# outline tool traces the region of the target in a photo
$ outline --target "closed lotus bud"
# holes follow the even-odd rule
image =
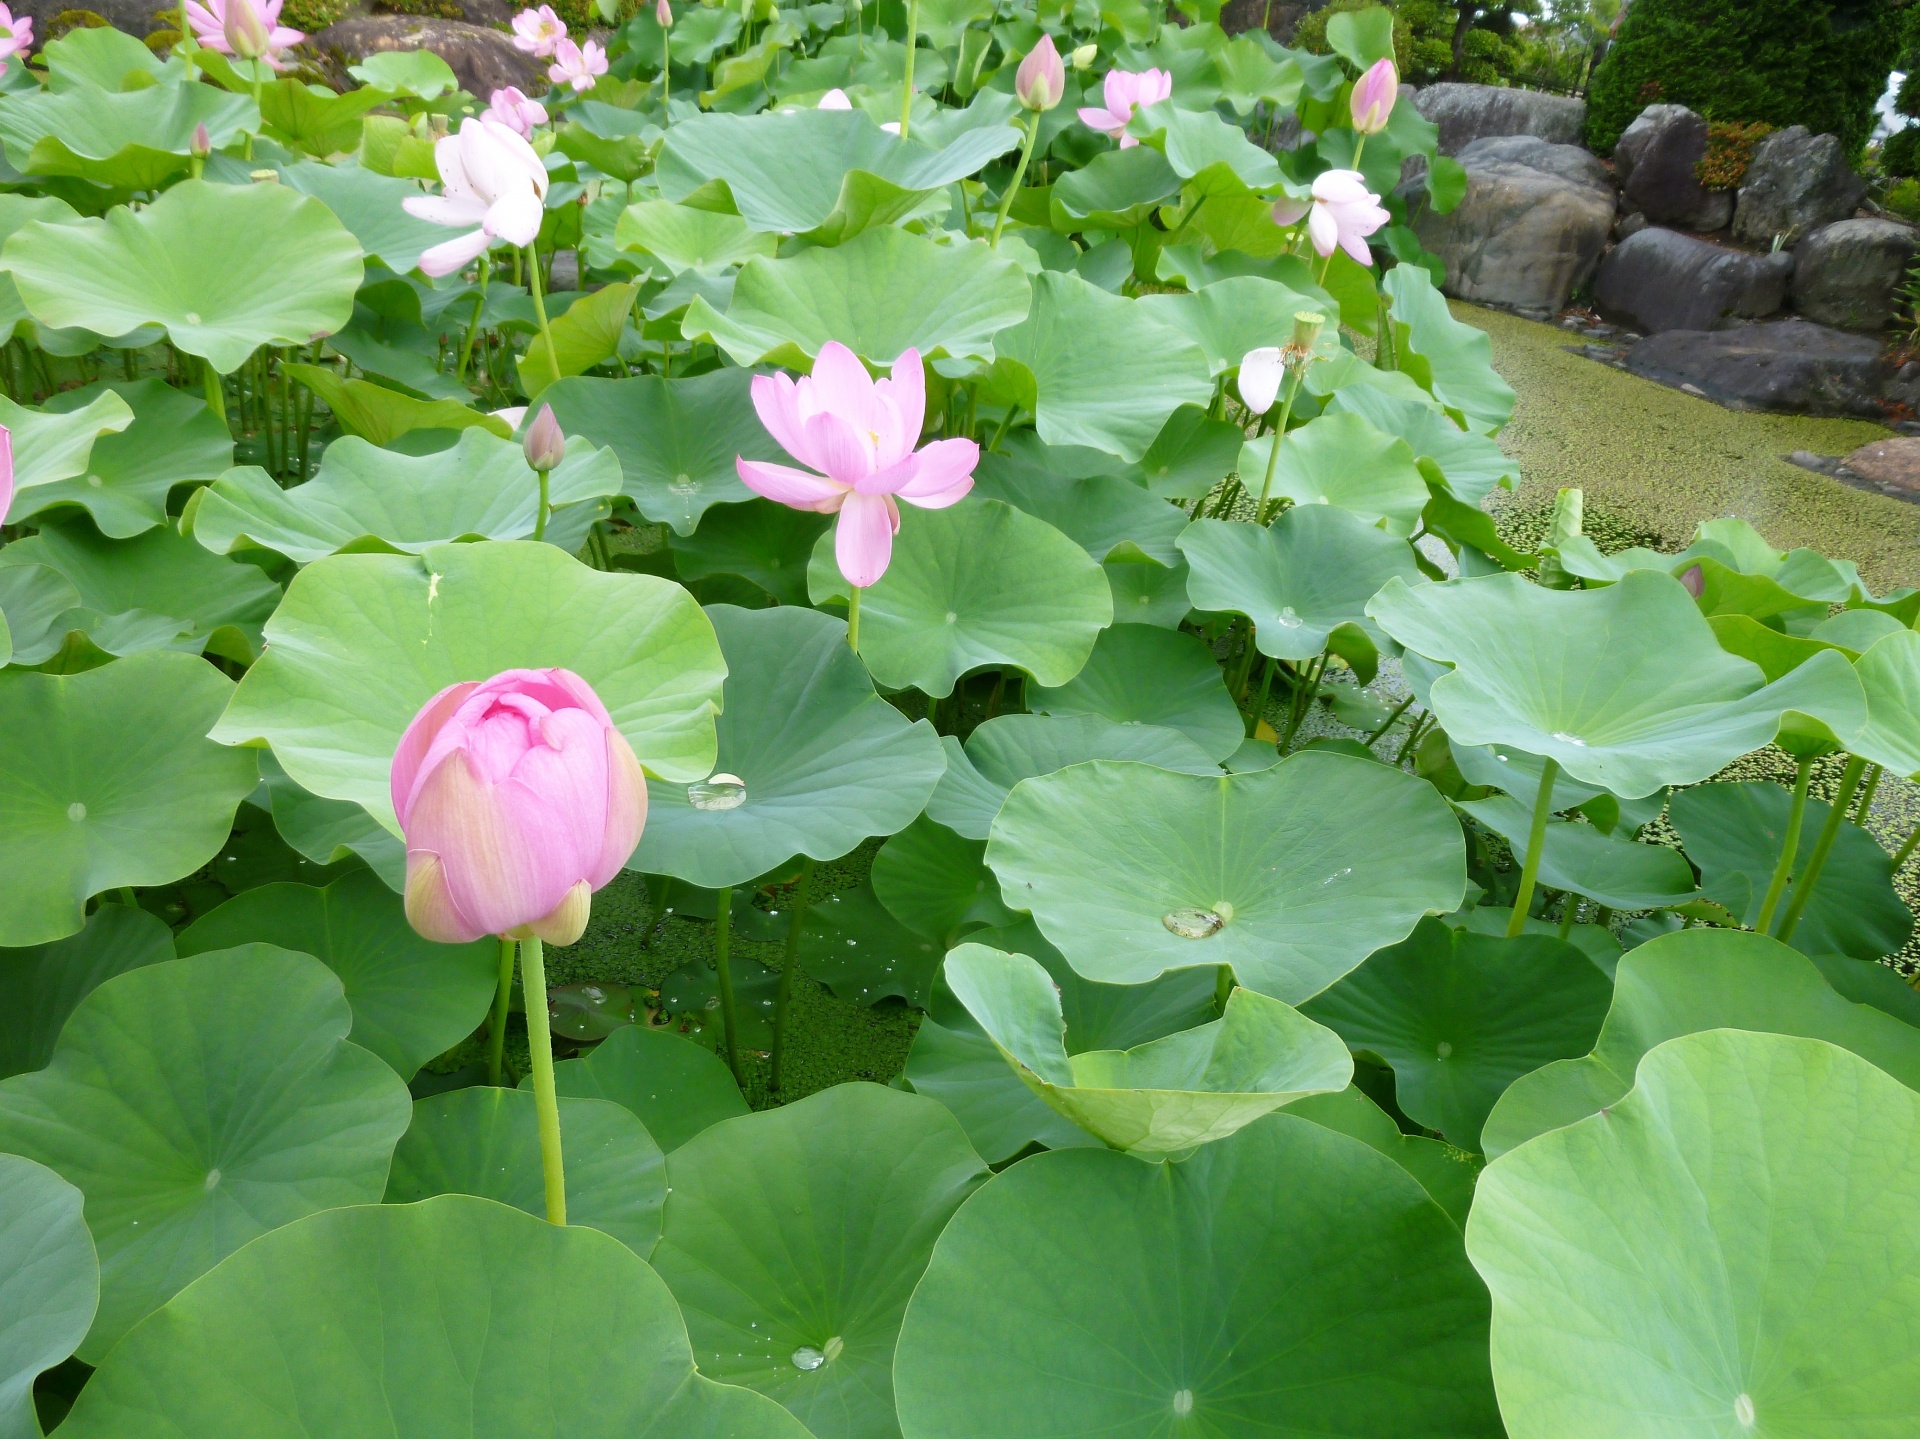
[[[1051,36],[1043,35],[1040,41],[1022,61],[1016,73],[1015,94],[1023,106],[1035,112],[1044,112],[1059,105],[1064,95],[1065,81],[1064,65]]]
[[[662,28],[670,28],[673,23],[673,14],[668,0],[658,0],[656,11],[656,21]]]
[[[1089,43],[1076,48],[1071,55],[1071,62],[1075,70],[1084,71],[1092,65],[1097,57],[1098,51],[1097,44]]]
[[[1394,61],[1384,57],[1367,70],[1356,83],[1350,98],[1350,110],[1353,128],[1362,134],[1377,134],[1385,129],[1397,98],[1399,83]]]
[[[254,0],[227,0],[223,20],[222,34],[233,53],[245,59],[254,60],[268,54],[270,49],[271,27]]]
[[[523,437],[523,450],[528,466],[538,472],[548,472],[558,467],[565,457],[566,449],[565,439],[558,421],[549,405],[544,405]]]
[[[407,848],[406,914],[414,929],[433,942],[466,943],[489,935],[570,945],[585,930],[593,893],[614,878],[637,846],[644,826],[647,792],[639,761],[589,684],[570,670],[522,670],[448,687],[423,706],[401,739],[391,770],[390,792]]]
[[[208,126],[203,122],[196,125],[190,141],[190,155],[203,159],[211,154],[212,146]]]
[[[1702,596],[1704,589],[1704,575],[1702,566],[1696,564],[1689,567],[1680,577],[1681,583],[1691,597],[1697,600]]]

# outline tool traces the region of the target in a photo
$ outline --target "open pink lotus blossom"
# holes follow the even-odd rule
[[[1366,71],[1356,83],[1350,97],[1350,111],[1354,130],[1364,135],[1376,134],[1385,130],[1397,99],[1399,86],[1397,71],[1392,59],[1382,58]]]
[[[219,53],[251,59],[263,59],[275,69],[282,68],[281,52],[306,39],[305,33],[278,24],[284,0],[186,0],[187,19],[199,45]]]
[[[413,928],[432,941],[461,944],[489,935],[571,944],[585,930],[592,893],[615,878],[640,841],[648,796],[640,763],[590,685],[571,671],[518,669],[445,688],[422,708],[401,739],[390,771],[390,792],[407,847],[406,913]]]
[[[593,89],[597,77],[608,72],[607,54],[599,43],[590,39],[581,46],[569,39],[563,39],[554,47],[554,64],[549,67],[548,77],[556,85],[567,84],[579,94]]]
[[[1360,172],[1349,170],[1328,170],[1317,177],[1312,184],[1310,202],[1282,197],[1272,208],[1273,221],[1284,227],[1296,224],[1305,216],[1314,247],[1321,256],[1330,256],[1336,248],[1344,249],[1357,263],[1368,267],[1373,261],[1364,239],[1389,222],[1392,216],[1379,204],[1379,197],[1367,189]]]
[[[488,106],[481,118],[494,121],[529,139],[535,126],[545,123],[549,117],[543,105],[527,96],[516,87],[509,86],[492,91]]]
[[[559,42],[567,38],[567,26],[550,5],[544,4],[536,9],[529,8],[518,13],[512,18],[513,45],[522,52],[541,58],[552,57]]]
[[[1173,83],[1170,73],[1156,68],[1139,73],[1115,70],[1108,73],[1103,84],[1103,107],[1081,107],[1077,115],[1083,123],[1118,140],[1121,148],[1131,148],[1139,143],[1136,139],[1123,133],[1137,108],[1170,98]]]
[[[426,250],[420,258],[419,267],[426,275],[438,277],[458,271],[500,239],[518,247],[531,244],[540,230],[548,184],[546,168],[527,140],[513,129],[491,118],[465,118],[458,133],[440,138],[435,145],[435,160],[443,182],[442,196],[414,196],[403,200],[403,208],[416,217],[447,226],[475,226],[471,233]]]
[[[972,440],[957,438],[936,441],[916,450],[925,415],[925,379],[918,350],[908,349],[893,364],[890,378],[875,382],[852,351],[835,341],[823,345],[810,376],[796,380],[784,374],[755,377],[750,391],[761,422],[786,451],[810,470],[736,457],[738,477],[754,492],[791,508],[837,514],[836,557],[843,576],[853,587],[868,588],[885,573],[899,523],[898,498],[929,510],[954,505],[971,490],[980,447]]]
[[[14,17],[6,4],[0,4],[0,62],[18,55],[25,55],[32,45],[34,20],[31,16]]]

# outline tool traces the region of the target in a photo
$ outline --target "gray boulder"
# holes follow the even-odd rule
[[[1807,318],[1823,324],[1870,332],[1884,328],[1898,313],[1900,288],[1920,242],[1920,233],[1910,226],[1883,219],[1848,219],[1814,230],[1797,248],[1793,296],[1796,309]]]
[[[1671,331],[1645,338],[1626,352],[1629,371],[1735,408],[1818,415],[1882,416],[1879,398],[1892,374],[1878,341],[1797,319],[1715,331]]]
[[[1675,330],[1706,330],[1722,328],[1732,319],[1756,319],[1772,315],[1784,306],[1795,262],[1790,251],[1761,255],[1726,248],[1673,230],[1649,227],[1638,230],[1608,252],[1596,278],[1595,297],[1599,309],[1611,318],[1649,334]]]
[[[1671,225],[1702,232],[1724,229],[1731,219],[1735,200],[1731,192],[1709,190],[1700,183],[1696,169],[1707,148],[1707,120],[1682,105],[1660,104],[1646,107],[1622,134],[1614,152],[1615,169],[1628,208],[1642,212],[1654,225]]]
[[[1476,139],[1524,135],[1563,145],[1577,143],[1584,129],[1587,108],[1584,101],[1526,90],[1444,81],[1419,90],[1412,102],[1420,114],[1439,127],[1439,153],[1455,156]]]
[[[459,21],[403,15],[361,15],[344,18],[311,37],[310,43],[327,69],[344,73],[345,66],[363,61],[368,55],[388,51],[426,49],[445,59],[465,90],[484,101],[495,89],[513,85],[529,93],[546,90],[545,63],[514,48],[508,32]]]
[[[1530,135],[1481,138],[1468,144],[1457,157],[1467,172],[1466,195],[1453,211],[1443,216],[1419,206],[1415,227],[1423,245],[1447,262],[1446,292],[1458,298],[1534,310],[1558,310],[1594,271],[1615,216],[1615,199],[1605,165],[1578,146],[1554,144]]]
[[[1867,183],[1852,171],[1838,137],[1830,134],[1812,135],[1805,127],[1796,125],[1767,135],[1756,146],[1739,192],[1733,223],[1734,237],[1748,243],[1767,244],[1777,235],[1786,235],[1790,245],[1822,226],[1851,217],[1866,195]]]

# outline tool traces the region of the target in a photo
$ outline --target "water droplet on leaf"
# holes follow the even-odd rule
[[[1193,940],[1206,939],[1217,933],[1226,921],[1221,915],[1213,911],[1199,908],[1180,908],[1168,912],[1162,916],[1162,924],[1170,932],[1182,938]]]
[[[1292,606],[1283,606],[1277,621],[1281,627],[1290,629],[1302,627],[1303,621]]]
[[[689,474],[683,472],[675,475],[668,485],[670,492],[683,496],[691,495],[697,492],[699,487]]]
[[[1586,741],[1572,734],[1565,732],[1557,731],[1552,733],[1552,738],[1560,742],[1579,747],[1586,747]]]
[[[687,798],[690,806],[701,811],[723,811],[737,808],[744,804],[747,796],[745,783],[737,776],[725,773],[716,773],[706,780],[687,786]]]

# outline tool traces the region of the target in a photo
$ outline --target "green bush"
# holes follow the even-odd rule
[[[1589,100],[1587,140],[1597,151],[1609,152],[1626,126],[1651,99],[1687,105],[1712,120],[1800,124],[1817,133],[1837,133],[1851,153],[1861,153],[1873,127],[1873,108],[1898,55],[1906,18],[1897,0],[1635,0],[1619,36],[1596,71]]]
[[[1882,173],[1891,177],[1904,178],[1920,175],[1920,126],[1912,126],[1895,132],[1882,143],[1879,153],[1879,167]]]
[[[1884,196],[1882,202],[1886,210],[1902,219],[1910,221],[1920,221],[1920,180],[1906,177],[1891,187]]]
[[[1435,0],[1401,0],[1394,8],[1395,63],[1403,78],[1418,85],[1430,83],[1445,74],[1452,62],[1451,39],[1458,11]],[[1366,8],[1380,0],[1335,0],[1299,20],[1293,39],[1296,46],[1317,54],[1329,53],[1325,29],[1332,14]],[[1476,59],[1470,43],[1467,68],[1473,69]],[[1503,46],[1499,36],[1486,36]]]

